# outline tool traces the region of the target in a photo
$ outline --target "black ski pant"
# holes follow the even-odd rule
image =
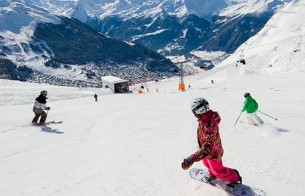
[[[33,118],[32,123],[34,123],[43,124],[45,123],[47,117],[47,113],[44,111],[41,113],[37,113],[33,112],[35,113],[35,117]],[[38,119],[39,121],[39,123],[38,123]],[[40,121],[39,119],[40,118]]]

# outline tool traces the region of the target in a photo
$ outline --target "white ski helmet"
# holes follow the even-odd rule
[[[208,101],[206,99],[199,97],[193,100],[191,105],[191,109],[194,115],[197,116],[197,115],[205,113],[210,110]]]

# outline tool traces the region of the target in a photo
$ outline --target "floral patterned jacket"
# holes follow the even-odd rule
[[[198,120],[197,137],[199,146],[199,150],[191,156],[195,162],[207,158],[215,160],[219,160],[222,158],[223,152],[220,135],[219,132],[219,126],[218,126],[221,120],[221,118],[218,113],[212,110],[209,110],[208,112],[198,116]]]

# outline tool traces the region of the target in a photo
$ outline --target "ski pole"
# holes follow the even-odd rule
[[[275,118],[265,113],[258,110],[258,112],[259,112],[277,121],[277,118]]]
[[[239,119],[242,114],[242,111],[241,111],[233,127],[235,127],[235,126],[237,123]]]

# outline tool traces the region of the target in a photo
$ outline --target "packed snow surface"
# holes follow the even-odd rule
[[[190,102],[197,97],[204,97],[209,101],[211,109],[218,111],[221,117],[220,132],[224,149],[223,165],[238,169],[243,178],[243,183],[264,190],[271,196],[305,195],[304,177],[305,169],[305,130],[305,90],[304,86],[305,48],[304,40],[305,28],[302,22],[305,7],[303,1],[296,1],[275,16],[281,19],[272,18],[269,23],[259,34],[248,41],[224,62],[212,70],[183,78],[187,89],[183,92],[178,92],[179,78],[144,84],[144,93],[137,93],[138,85],[129,87],[134,93],[127,94],[112,94],[106,89],[87,89],[62,87],[43,84],[32,84],[0,79],[0,195],[9,196],[60,196],[64,195],[83,196],[103,195],[108,196],[174,196],[229,195],[223,191],[191,179],[186,171],[181,168],[181,161],[198,149],[196,134],[197,122],[190,109]],[[63,120],[63,124],[51,125],[40,127],[30,125],[34,116],[32,109],[34,100],[41,90],[48,90],[48,105],[51,109],[48,113],[48,120]],[[259,104],[259,115],[266,123],[258,127],[249,126],[243,113],[235,127],[233,126],[241,112],[244,92],[250,92]],[[205,168],[201,162],[196,162],[192,167]],[[247,62],[245,65],[235,62],[243,57]],[[93,96],[96,92],[99,97],[96,103]]]
[[[162,195],[228,195],[222,191],[189,179],[188,171],[184,171],[180,166],[183,159],[197,150],[196,130],[197,122],[190,110],[190,102],[196,97],[203,97],[208,100],[212,109],[218,111],[222,118],[220,131],[225,152],[223,159],[224,165],[238,169],[242,175],[244,183],[264,190],[270,195],[304,195],[303,179],[305,159],[303,146],[305,141],[304,123],[305,103],[304,73],[280,74],[269,77],[244,71],[233,64],[213,74],[206,73],[185,78],[185,86],[192,85],[186,92],[177,92],[179,79],[145,84],[150,93],[114,94],[105,93],[103,89],[82,89],[31,84],[4,80],[0,80],[0,141],[0,182],[0,194],[5,196],[26,195]],[[257,113],[266,123],[258,128],[245,124],[245,115],[240,116],[242,122],[233,127],[243,104],[243,94],[247,90],[257,99],[261,111],[278,119],[277,121],[260,113]],[[51,107],[47,120],[64,120],[63,124],[35,127],[30,124],[33,117],[32,106],[35,98],[43,88],[48,90],[49,97],[47,105]],[[98,102],[94,102],[94,92],[99,95]],[[203,168],[202,162],[197,162],[194,167]],[[210,79],[214,79],[214,84],[210,84]]]

